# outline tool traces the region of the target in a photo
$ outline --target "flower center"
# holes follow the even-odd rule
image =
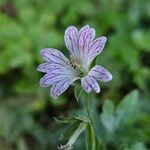
[[[74,61],[70,61],[70,65],[75,71],[76,69],[76,71],[80,78],[81,77],[82,77],[86,75],[88,73],[86,72],[82,69],[82,68],[80,64]]]

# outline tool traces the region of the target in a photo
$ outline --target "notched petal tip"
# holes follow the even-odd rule
[[[71,80],[66,78],[66,79],[61,80],[53,84],[50,91],[50,95],[55,99],[57,99],[57,97],[63,93],[63,92],[67,90],[67,89],[71,83],[72,81]]]
[[[36,70],[40,72],[45,72],[43,65],[44,64],[39,64],[41,65],[37,66]]]
[[[113,78],[112,74],[109,72],[108,73],[108,80],[106,81],[111,81]]]
[[[57,49],[53,48],[42,48],[40,51],[41,56],[44,56],[45,54],[46,52],[46,54],[53,51],[59,51]]]
[[[42,58],[46,61],[50,60],[48,59],[49,57],[48,51],[51,49],[49,48],[44,48],[40,50],[40,54]]]
[[[68,31],[72,31],[73,30],[78,31],[78,30],[75,26],[71,25],[70,26],[69,25],[65,31],[66,34]]]
[[[100,40],[100,44],[101,42],[104,46],[107,41],[107,37],[103,36],[102,36],[98,38]]]
[[[81,84],[84,90],[88,93],[92,92],[90,91],[96,91],[94,92],[98,93],[100,92],[100,88],[98,83],[97,82],[93,77],[87,76],[85,78],[84,76],[81,80]]]
[[[37,68],[36,66],[36,70],[40,72],[40,64]]]
[[[92,89],[90,85],[86,80],[86,77],[83,77],[81,80],[81,84],[84,90],[88,93],[90,93]]]
[[[40,72],[45,73],[45,71],[40,68],[42,67],[39,66],[35,69]]]
[[[95,89],[96,94],[97,93],[100,93],[101,89],[100,91],[100,88],[99,88]]]
[[[43,70],[39,67],[37,67],[36,70],[42,73],[46,73],[47,72]]]
[[[87,90],[84,86],[83,89],[87,92],[85,93],[90,93],[92,91],[88,89]]]
[[[55,100],[59,97],[57,95],[53,95],[50,91],[50,96]]]
[[[111,80],[112,80],[112,75],[108,70],[103,67],[99,65],[97,65],[91,69],[89,73],[89,75],[93,77],[97,80],[100,81],[107,82]]]
[[[91,27],[87,24],[88,25],[85,25],[81,28],[89,28]]]
[[[43,87],[48,87],[49,85],[50,84],[45,84],[46,79],[44,75],[40,80],[39,83],[40,86]]]
[[[42,48],[40,51],[40,53],[43,57],[43,55],[46,50],[47,49],[49,48]]]
[[[101,38],[105,41],[107,41],[107,37],[105,36],[103,36],[99,37]]]

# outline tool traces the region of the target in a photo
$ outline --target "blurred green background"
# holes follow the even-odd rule
[[[150,149],[150,0],[71,0],[0,0],[0,150],[55,150],[57,145],[60,145],[59,136],[63,133],[65,129],[64,125],[56,123],[53,118],[61,115],[68,116],[75,114],[81,107],[79,103],[75,100],[72,87],[56,101],[51,99],[49,95],[49,88],[41,88],[38,83],[42,74],[36,71],[36,67],[43,62],[39,54],[40,48],[52,47],[56,48],[68,55],[68,51],[66,50],[63,37],[65,29],[70,25],[74,25],[79,28],[86,24],[95,28],[98,36],[105,35],[108,39],[106,46],[101,55],[96,58],[96,63],[101,64],[113,74],[113,80],[106,84],[101,83],[102,92],[96,96],[98,115],[102,112],[102,107],[105,99],[110,99],[116,106],[125,95],[135,89],[139,90],[139,103],[134,105],[139,105],[138,112],[134,117],[136,121],[123,130],[123,140],[116,139],[112,140],[102,137],[105,142],[105,149],[112,150],[118,149],[123,150],[143,150]],[[84,135],[81,135],[75,144],[74,148],[78,150],[85,150]],[[135,108],[129,107],[130,111]]]

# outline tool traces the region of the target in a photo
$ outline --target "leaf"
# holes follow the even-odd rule
[[[106,134],[107,139],[111,139],[112,138],[116,135],[117,138],[119,133],[120,134],[122,133],[120,132],[117,133],[117,131],[120,131],[125,125],[129,125],[128,126],[134,122],[137,119],[138,115],[137,115],[139,108],[138,98],[139,96],[138,91],[134,90],[134,91],[130,93],[126,96],[123,99],[118,105],[116,109],[116,111],[112,102],[113,101],[107,100],[105,100],[103,107],[103,111],[100,117],[101,121],[103,125],[106,129],[105,136]]]
[[[77,85],[78,86],[75,86],[74,90],[74,94],[77,101],[79,101],[80,98],[83,92],[83,88],[81,86]]]
[[[129,148],[125,149],[126,150],[148,150],[145,145],[141,142],[138,142],[136,143]]]
[[[120,126],[123,126],[124,124],[128,124],[129,122],[133,122],[136,118],[137,110],[139,106],[138,100],[139,96],[139,95],[138,91],[135,90],[133,91],[123,98],[123,99],[119,104],[116,110],[116,128]]]
[[[0,136],[4,137],[5,138],[9,141],[14,141],[21,135],[23,131],[29,131],[29,132],[33,129],[35,124],[34,123],[33,119],[29,114],[29,109],[27,109],[27,105],[20,106],[22,105],[16,101],[17,104],[15,105],[9,102],[10,103],[1,103],[0,110]],[[11,99],[12,101],[15,99]],[[18,127],[18,123],[19,121],[19,125]]]
[[[126,150],[127,146],[127,145],[128,144],[124,143],[119,146],[119,150]]]
[[[150,37],[150,31],[146,32],[148,31],[139,30],[135,30],[132,34],[132,38],[134,43],[137,48],[142,50],[145,51],[150,52],[150,43],[149,45]]]
[[[7,16],[1,13],[0,14],[0,26],[1,24],[0,33],[0,42],[1,40],[0,46],[6,46],[13,42],[16,44],[19,43],[15,41],[17,41],[24,36],[23,30],[24,30],[20,24],[18,23],[20,22],[15,22],[14,20]]]
[[[0,66],[0,73],[6,73],[6,71],[19,67],[24,67],[30,65],[32,62],[32,58],[29,52],[25,50],[25,47],[24,49],[23,45],[16,43],[9,43],[4,50],[4,51],[1,52],[0,59],[0,64],[4,64]]]
[[[106,127],[109,132],[113,132],[115,126],[114,122],[115,124],[115,120],[114,111],[115,113],[114,107],[114,103],[113,105],[112,101],[108,100],[105,100],[103,107],[103,112],[100,117],[103,125]]]

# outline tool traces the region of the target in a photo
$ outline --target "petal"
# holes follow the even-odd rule
[[[90,80],[89,80],[92,86],[93,90],[95,90],[96,93],[99,93],[100,92],[100,88],[98,83],[97,83],[96,79],[90,76],[89,77]]]
[[[95,30],[92,28],[91,28],[87,25],[82,28],[81,29],[79,32],[79,45],[80,57],[80,61],[83,69],[87,71],[89,67],[90,63],[89,52],[89,48],[95,36]]]
[[[71,83],[71,81],[67,79],[62,79],[64,80],[59,80],[61,81],[54,83],[56,84],[53,84],[51,88],[50,95],[55,99],[67,89]]]
[[[93,77],[97,80],[105,82],[107,82],[111,80],[112,80],[112,74],[103,67],[98,65],[97,65],[91,69],[88,75]]]
[[[74,71],[75,70],[68,65],[61,63],[63,64],[56,64],[47,62],[45,63],[44,63],[38,66],[37,69],[38,71],[48,73],[55,73],[53,72],[58,73],[56,72],[60,73],[61,71],[61,75],[63,71],[64,72],[67,74],[72,74]]]
[[[66,46],[70,52],[73,57],[78,60],[80,57],[79,46],[78,42],[79,44],[78,40],[78,36],[79,37],[77,28],[73,26],[69,26],[66,30],[65,33],[64,38]]]
[[[97,55],[101,53],[104,47],[107,40],[108,39],[104,36],[102,37],[100,37],[93,41],[91,45],[90,44],[89,53],[90,61],[92,61]]]
[[[66,79],[66,76],[64,75],[58,74],[60,75],[56,74],[48,73],[44,75],[40,80],[40,86],[43,87],[47,87],[54,84],[55,83],[61,80]]]
[[[49,62],[45,62],[47,63],[40,64],[37,68],[38,71],[43,72],[45,73],[49,71],[51,67],[50,68],[50,63]]]
[[[52,48],[44,48],[46,49],[42,49],[40,52],[41,55],[45,61],[52,63],[64,63],[69,62],[69,61],[65,55],[63,53],[56,49]]]
[[[79,49],[81,53],[88,53],[89,47],[95,36],[95,30],[92,28],[91,28],[87,25],[82,28],[81,29],[79,32]]]
[[[37,70],[46,73],[40,80],[40,84],[43,88],[44,87],[52,86],[51,93],[51,95],[55,98],[57,98],[60,94],[66,90],[71,83],[78,79],[76,70],[72,68],[70,64],[69,65],[69,60],[59,51],[55,49],[42,49],[41,52],[41,54],[45,61],[47,61],[47,62],[42,64],[38,66]]]
[[[92,77],[88,75],[87,76],[82,78],[81,80],[81,84],[83,88],[84,88],[87,93],[88,93],[92,90],[93,90],[97,93],[101,92],[100,91],[100,88],[95,78]]]
[[[81,84],[84,89],[87,93],[91,92],[92,88],[89,82],[86,77],[83,77],[81,80]]]
[[[68,79],[72,81],[75,81],[73,80],[78,79],[76,71],[71,68],[72,67],[67,66],[65,67],[58,64],[50,64],[49,67],[50,67],[47,73],[40,79],[40,83],[41,87],[47,87],[55,83],[56,82],[57,82],[64,79]]]

